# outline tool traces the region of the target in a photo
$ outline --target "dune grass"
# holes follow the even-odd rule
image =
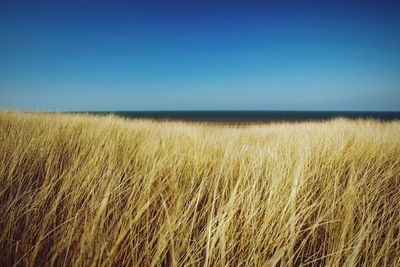
[[[325,122],[291,123],[240,126],[202,123],[162,122],[82,115],[20,113],[2,111],[0,118],[0,265],[44,266],[48,265],[67,266],[157,266],[161,265],[226,266],[303,266],[395,266],[400,264],[400,122],[387,122],[337,119]]]

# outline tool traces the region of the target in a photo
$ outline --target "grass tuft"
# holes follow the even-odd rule
[[[82,115],[23,113],[2,111],[0,117],[0,265],[49,266],[102,266],[119,265],[142,266],[177,265],[235,266],[239,265],[270,266],[394,266],[400,263],[400,122],[382,122],[371,120],[353,120],[339,119],[323,122],[259,124],[243,126],[181,122],[163,122]]]

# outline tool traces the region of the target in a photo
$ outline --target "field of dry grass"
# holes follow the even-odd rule
[[[162,122],[82,115],[34,114],[2,111],[0,118],[0,265],[115,266],[125,265],[136,266],[180,265],[209,266],[297,266],[301,265],[320,266],[400,266],[400,122],[359,121],[339,119],[325,122],[289,123],[241,126],[199,123]]]

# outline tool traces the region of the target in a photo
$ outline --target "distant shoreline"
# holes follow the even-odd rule
[[[400,112],[361,111],[92,111],[88,112],[65,112],[68,113],[89,114],[96,115],[115,115],[127,118],[162,120],[184,121],[201,122],[228,123],[238,124],[259,123],[284,122],[302,122],[328,120],[337,118],[360,119],[374,119],[384,121],[389,121],[400,120]]]

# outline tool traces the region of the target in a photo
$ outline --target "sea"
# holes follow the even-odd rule
[[[103,115],[113,114],[121,117],[132,118],[148,119],[159,120],[175,120],[186,121],[209,122],[243,123],[252,122],[277,122],[288,121],[292,122],[315,121],[328,120],[336,118],[365,119],[374,119],[384,121],[400,120],[400,112],[362,111],[97,111],[93,112],[86,112],[90,114]]]

